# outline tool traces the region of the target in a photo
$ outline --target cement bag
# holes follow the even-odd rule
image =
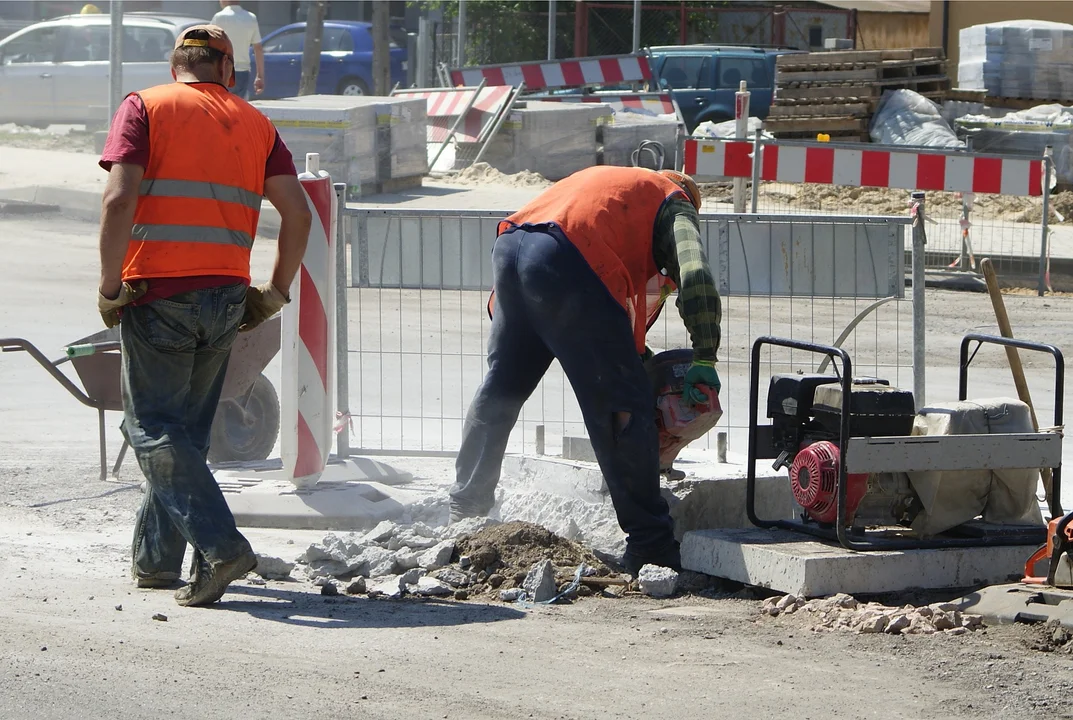
[[[909,473],[909,480],[925,508],[913,522],[912,528],[920,537],[938,534],[981,516],[985,522],[1000,524],[1025,524],[1044,525],[1036,494],[1039,478],[1039,469],[997,470],[980,469],[959,471]],[[1006,398],[936,404],[921,410],[914,421],[912,435],[954,435],[1034,432],[1028,406],[1018,400]]]
[[[873,142],[882,144],[950,148],[963,148],[964,144],[957,136],[943,117],[941,109],[934,102],[911,90],[899,89],[883,93],[869,127],[869,133]]]
[[[718,123],[706,121],[699,124],[692,133],[692,138],[735,138],[737,134],[736,127],[737,120],[730,120]],[[762,132],[762,121],[758,118],[750,116],[747,120],[747,126],[746,137],[753,138],[758,132]],[[771,137],[768,133],[763,133],[761,137]]]

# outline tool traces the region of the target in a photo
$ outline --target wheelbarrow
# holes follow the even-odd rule
[[[275,445],[279,433],[280,411],[278,395],[263,371],[281,347],[281,319],[277,316],[247,333],[240,333],[233,346],[221,395],[212,426],[208,456],[209,462],[254,461],[266,459]],[[65,347],[65,357],[52,362],[29,341],[19,338],[0,339],[0,352],[26,352],[72,395],[80,402],[98,411],[101,480],[108,480],[108,457],[105,428],[105,411],[123,411],[120,386],[121,362],[119,331],[117,326],[77,340]],[[125,438],[112,470],[112,476],[117,477],[129,445]],[[66,363],[71,363],[82,384],[81,388],[59,367]]]

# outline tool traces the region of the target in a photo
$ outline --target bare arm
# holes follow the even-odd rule
[[[296,177],[292,175],[276,175],[265,179],[265,195],[280,214],[281,218],[277,255],[272,278],[273,286],[289,296],[289,289],[300,267],[306,247],[312,220],[305,193]]]
[[[256,68],[256,73],[254,82],[255,86],[255,90],[258,94],[263,92],[265,72],[264,67],[264,54],[262,44],[259,42],[252,45],[254,53]]]
[[[103,196],[99,243],[101,263],[100,291],[106,298],[115,298],[119,293],[122,283],[121,273],[131,236],[133,220],[144,170],[139,164],[114,163],[111,167]]]

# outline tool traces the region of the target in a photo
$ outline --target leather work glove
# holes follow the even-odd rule
[[[98,295],[98,308],[106,328],[112,328],[120,324],[120,309],[144,295],[148,289],[148,281],[142,280],[136,286],[126,282],[122,283],[119,293],[114,299],[106,298],[99,290]]]
[[[259,286],[250,286],[247,290],[243,317],[239,326],[239,332],[249,332],[279,312],[283,306],[290,302],[290,298],[277,289],[270,281]]]
[[[687,371],[684,379],[683,394],[685,402],[690,406],[707,403],[708,399],[702,391],[696,386],[701,385],[709,387],[718,394],[721,388],[720,380],[714,366],[714,361],[700,360],[695,360]]]

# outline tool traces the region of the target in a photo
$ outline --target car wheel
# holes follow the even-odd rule
[[[367,86],[364,81],[356,77],[348,77],[339,82],[337,89],[337,94],[351,96],[358,96],[367,95],[369,91]]]

